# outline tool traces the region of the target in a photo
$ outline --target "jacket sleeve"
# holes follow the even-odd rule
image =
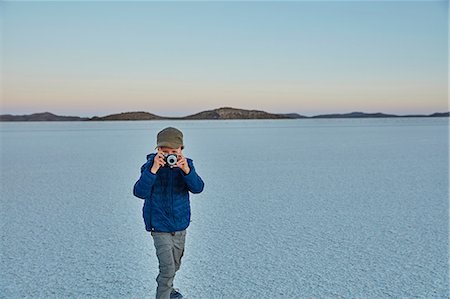
[[[144,199],[149,198],[151,194],[152,190],[152,188],[156,179],[157,175],[152,173],[150,170],[152,164],[152,160],[148,160],[145,164],[141,166],[141,173],[140,177],[136,183],[134,184],[133,191],[133,195],[139,198]]]
[[[197,173],[193,164],[193,161],[189,159],[188,161],[189,169],[190,167],[190,171],[187,175],[183,172],[182,171],[183,177],[187,185],[189,190],[193,193],[200,193],[203,191],[204,187],[204,183],[202,179]]]

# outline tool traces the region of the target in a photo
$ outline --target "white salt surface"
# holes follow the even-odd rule
[[[40,122],[1,123],[1,263],[0,298],[154,298],[158,265],[151,235],[145,231],[141,211],[143,200],[133,196],[132,189],[147,154],[153,151],[157,132],[167,126],[174,126],[184,131],[185,155],[192,159],[206,186],[202,194],[191,194],[192,221],[187,231],[186,248],[181,267],[175,278],[175,286],[191,299],[204,298],[447,298],[449,294],[448,189],[448,118],[385,118],[377,119],[182,121]]]

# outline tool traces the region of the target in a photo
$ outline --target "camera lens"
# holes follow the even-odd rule
[[[177,161],[177,156],[172,154],[173,155],[169,155],[167,158],[167,163],[170,165],[175,165]]]

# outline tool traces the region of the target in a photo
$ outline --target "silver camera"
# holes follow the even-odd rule
[[[177,154],[164,154],[164,160],[167,164],[165,165],[172,166],[176,165],[177,161],[178,161],[177,156]]]

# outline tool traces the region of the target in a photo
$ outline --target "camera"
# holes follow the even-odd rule
[[[165,165],[172,166],[176,165],[177,161],[178,161],[177,156],[177,154],[164,154],[164,160],[167,164]]]

